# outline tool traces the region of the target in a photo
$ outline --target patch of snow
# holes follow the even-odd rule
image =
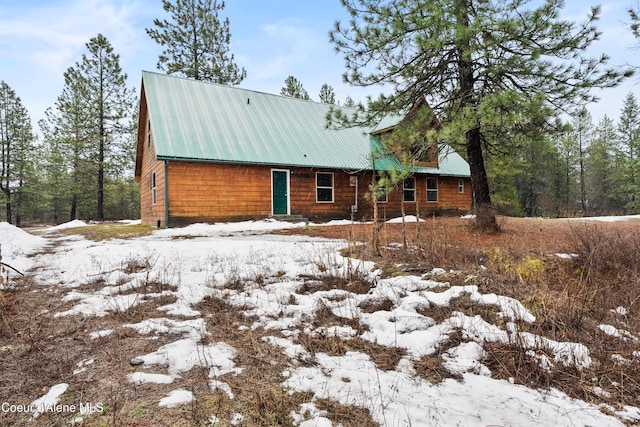
[[[623,329],[619,329],[611,325],[606,324],[602,324],[597,326],[601,331],[607,335],[625,340],[631,340],[638,341],[638,338],[628,331]]]
[[[69,385],[65,383],[61,383],[51,387],[47,393],[39,398],[31,402],[30,407],[32,411],[32,417],[35,418],[41,414],[47,412],[51,412],[55,411],[54,407],[59,401],[60,396],[67,390]]]
[[[484,358],[486,354],[482,347],[475,342],[465,342],[447,351],[443,356],[443,366],[451,372],[462,374],[468,372],[472,372],[479,375],[490,376],[491,372],[488,368],[479,361]]]
[[[184,404],[188,403],[192,401],[194,397],[192,392],[187,390],[182,389],[178,389],[170,392],[168,396],[161,399],[159,403],[159,406],[171,408]]]
[[[234,348],[223,342],[213,344],[203,345],[198,343],[199,339],[189,338],[185,338],[174,342],[161,347],[155,352],[138,357],[143,361],[145,365],[164,365],[168,367],[168,373],[172,375],[179,374],[191,370],[194,366],[209,367],[216,367],[220,369],[229,369],[234,367],[233,359],[236,353]]]
[[[616,308],[611,310],[610,311],[621,316],[625,316],[628,314],[628,310],[624,307],[620,306]]]
[[[230,422],[231,425],[235,426],[240,425],[242,424],[244,420],[244,416],[243,415],[239,413],[235,413],[232,418]]]
[[[10,265],[23,273],[34,266],[34,261],[29,256],[43,248],[47,242],[43,237],[33,235],[13,225],[6,222],[0,222],[0,252],[3,262]]]
[[[605,324],[602,324],[597,327],[601,330],[601,331],[607,335],[615,337],[621,337],[620,333],[618,331],[614,326]]]
[[[175,378],[170,375],[153,373],[141,372],[135,372],[127,375],[128,380],[136,384],[150,383],[161,384],[169,384],[173,382]]]
[[[564,259],[571,259],[575,258],[579,256],[578,254],[573,254],[559,253],[554,254],[559,258]]]
[[[97,339],[99,338],[108,336],[112,334],[114,330],[110,329],[105,329],[107,330],[103,330],[90,333],[89,335],[91,339]]]
[[[74,228],[85,227],[90,225],[86,223],[87,222],[80,220],[76,219],[71,221],[47,228],[42,231],[45,232],[52,232]]]
[[[212,391],[219,390],[225,393],[231,400],[234,399],[234,393],[233,393],[229,384],[225,382],[214,379],[213,379],[209,381],[209,386]]]
[[[88,366],[94,363],[96,361],[93,359],[84,359],[75,366],[79,367],[73,371],[73,375],[76,375],[86,371]]]
[[[418,218],[414,215],[407,215],[403,218],[405,223],[411,223],[418,222]],[[395,223],[400,223],[404,222],[402,217],[396,217],[398,218],[393,218],[385,222],[392,224]],[[423,222],[426,220],[420,219],[419,218],[419,222]]]
[[[588,222],[592,221],[599,222],[617,222],[628,221],[634,219],[640,219],[640,215],[623,215],[619,216],[610,216],[588,217],[562,218],[558,218],[561,220],[568,221],[579,221]]]
[[[390,426],[421,425],[447,425],[513,425],[537,427],[541,425],[594,425],[623,426],[616,418],[603,414],[598,407],[572,398],[554,389],[544,393],[504,381],[494,380],[487,376],[465,373],[461,381],[447,379],[436,386],[418,377],[395,371],[382,371],[362,353],[347,352],[344,356],[331,356],[320,353],[316,354],[317,366],[298,367],[283,384],[293,390],[314,393],[316,398],[330,398],[346,405],[355,405],[368,408],[374,420],[382,425]]]

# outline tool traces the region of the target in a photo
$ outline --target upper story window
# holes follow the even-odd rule
[[[325,173],[317,172],[316,175],[316,201],[319,202],[329,203],[334,201],[334,173]]]
[[[151,144],[151,134],[150,121],[148,121],[147,132],[147,148],[150,148]]]

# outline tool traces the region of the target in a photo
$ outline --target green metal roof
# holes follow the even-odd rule
[[[183,78],[148,72],[143,72],[143,85],[157,158],[161,160],[183,160],[327,168],[356,170],[372,168],[371,153],[380,151],[382,146],[378,139],[371,135],[372,130],[358,127],[335,130],[326,128],[326,117],[331,105]],[[469,169],[464,160],[456,152],[441,161],[440,168],[432,173],[441,174],[448,170],[445,166],[449,163],[454,175],[469,176]],[[390,157],[376,161],[376,169],[387,169],[398,166],[398,162]],[[452,163],[450,157],[460,157]]]

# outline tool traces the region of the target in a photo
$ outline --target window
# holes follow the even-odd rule
[[[377,202],[380,203],[386,203],[388,200],[387,193],[388,195],[387,190],[384,185],[380,185],[385,183],[383,182],[384,183],[379,182],[384,180],[384,178],[377,176],[379,177],[375,177],[375,182],[377,198]]]
[[[412,177],[404,179],[403,184],[403,202],[412,202],[416,201],[416,191],[415,178]]]
[[[151,136],[150,121],[148,121],[147,141],[147,148],[150,148],[151,144]]]
[[[333,173],[321,173],[319,171],[316,175],[316,201],[320,203],[321,202],[328,203],[333,202]]]
[[[458,183],[458,187],[459,193],[464,193],[464,181],[463,179],[459,179]]]
[[[427,202],[437,202],[438,200],[438,182],[437,178],[427,178]]]
[[[157,203],[157,194],[156,177],[156,173],[154,172],[152,172],[151,181],[152,199],[152,203],[155,204]]]

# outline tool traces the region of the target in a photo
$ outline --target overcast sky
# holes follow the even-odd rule
[[[45,109],[53,106],[62,89],[64,71],[79,61],[86,50],[85,44],[99,33],[105,35],[121,58],[121,64],[129,79],[129,86],[139,90],[142,70],[157,71],[157,59],[162,49],[146,35],[145,28],[153,28],[153,19],[168,17],[163,9],[161,0],[2,0],[0,4],[0,76],[19,96],[35,122],[44,116]],[[340,103],[349,95],[356,100],[364,100],[366,94],[378,95],[376,91],[346,86],[342,82],[343,58],[335,53],[327,35],[336,20],[347,21],[348,17],[338,0],[227,0],[221,15],[231,20],[231,52],[235,54],[237,64],[247,69],[247,77],[240,87],[271,93],[278,93],[288,75],[293,75],[301,81],[312,99],[317,100],[321,85],[326,82],[333,87]],[[630,64],[640,66],[639,51],[633,49],[634,40],[627,27],[626,10],[638,0],[604,0],[598,28],[604,33],[591,52],[595,56],[605,53],[610,56],[612,65]],[[589,108],[596,123],[605,114],[617,120],[624,96],[631,91],[640,99],[637,88],[640,77],[634,77],[621,87],[595,92],[602,100]],[[589,0],[567,0],[562,17],[579,22],[584,22],[592,4]]]

